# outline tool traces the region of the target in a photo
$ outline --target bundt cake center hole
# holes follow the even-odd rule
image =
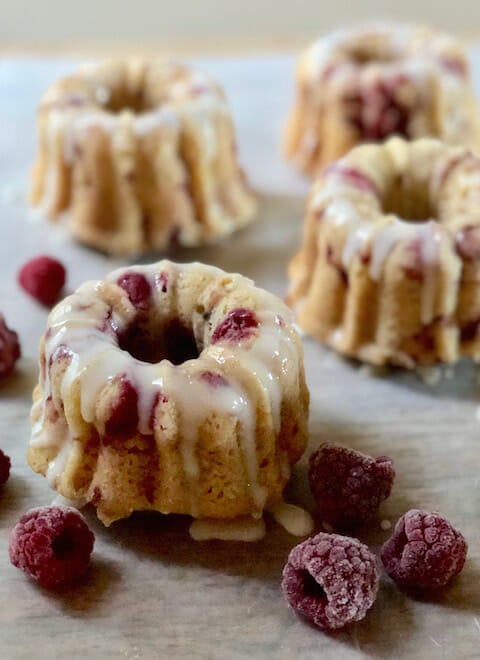
[[[117,114],[123,111],[129,111],[138,114],[151,110],[152,106],[148,103],[142,90],[132,91],[122,89],[120,90],[109,90],[109,93],[105,94],[105,99],[101,104],[103,108],[115,114]]]
[[[415,185],[397,179],[382,200],[382,210],[384,214],[392,214],[398,217],[403,221],[409,223],[418,223],[427,221],[438,218],[438,210],[432,202],[430,196],[427,184],[423,185]]]
[[[155,364],[165,359],[178,366],[187,360],[199,358],[199,351],[192,330],[184,325],[179,319],[173,319],[159,326],[155,324],[145,322],[132,324],[119,338],[119,345],[121,349],[126,351],[136,359],[140,361]]]
[[[379,47],[375,48],[366,45],[357,45],[350,50],[348,54],[351,61],[360,66],[367,65],[373,63],[385,63],[392,62],[398,59],[389,49]]]

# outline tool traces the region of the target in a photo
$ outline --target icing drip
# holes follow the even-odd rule
[[[281,525],[288,533],[297,536],[308,536],[313,532],[314,524],[312,517],[308,512],[300,507],[281,501],[267,507],[267,511],[273,516],[277,523]]]
[[[238,436],[244,457],[253,500],[256,507],[262,511],[267,495],[267,491],[258,484],[258,469],[255,442],[255,420],[254,411],[246,394],[239,389],[229,384],[217,386],[213,397],[210,387],[196,375],[172,366],[170,372],[166,378],[166,392],[174,398],[180,408],[182,437],[181,448],[184,470],[190,486],[192,515],[196,515],[196,502],[195,498],[200,470],[196,456],[196,449],[200,428],[212,414],[230,415],[238,420]]]
[[[46,478],[48,483],[53,490],[56,487],[57,483],[65,469],[74,446],[71,434],[68,434],[66,438],[64,438],[63,444],[55,458],[49,463],[46,474]]]
[[[381,276],[384,264],[391,251],[400,241],[407,240],[415,240],[424,230],[419,225],[403,222],[395,217],[393,222],[385,227],[381,228],[376,232],[373,242],[369,272],[372,279],[379,280]]]
[[[433,321],[435,316],[436,291],[437,273],[436,273],[439,256],[440,238],[440,234],[434,223],[427,224],[427,235],[421,243],[421,255],[424,272],[424,279],[421,297],[421,321],[425,326]]]
[[[243,517],[231,520],[199,519],[194,521],[190,527],[190,535],[196,541],[221,540],[226,541],[255,542],[261,540],[265,535],[265,524],[263,518],[255,519],[252,517]]]

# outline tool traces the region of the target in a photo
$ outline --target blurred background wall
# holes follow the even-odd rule
[[[91,43],[147,45],[160,42],[197,42],[205,48],[213,50],[248,42],[287,45],[301,38],[318,34],[339,24],[352,22],[360,18],[385,17],[429,22],[454,32],[480,37],[480,0],[287,0],[86,0],[73,2],[68,0],[0,0],[0,46],[12,46],[65,47]]]

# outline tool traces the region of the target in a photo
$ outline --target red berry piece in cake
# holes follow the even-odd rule
[[[366,546],[356,539],[333,534],[320,533],[293,548],[283,571],[282,590],[286,599],[293,609],[324,630],[339,630],[352,623],[362,620],[375,601],[378,588],[379,578],[375,557]]]
[[[11,461],[9,457],[0,449],[0,486],[2,486],[8,479],[10,475]]]
[[[21,354],[20,346],[17,333],[9,328],[6,324],[4,317],[0,313],[0,379],[7,377],[12,372],[16,362],[19,358]]]
[[[325,442],[310,458],[308,476],[311,489],[316,501],[321,519],[338,529],[348,529],[357,527],[370,521],[376,513],[382,501],[390,495],[395,474],[391,458],[383,456],[376,459],[361,453]]]
[[[18,282],[25,291],[34,298],[46,306],[52,306],[56,301],[65,283],[66,273],[64,266],[57,260],[47,256],[39,256],[27,262],[20,270],[18,274]]]
[[[168,289],[168,285],[169,279],[168,273],[165,271],[161,271],[161,272],[156,274],[155,277],[155,283],[157,287],[162,293],[166,293]]]
[[[361,93],[354,94],[346,98],[349,106],[348,122],[355,127],[363,141],[381,141],[390,136],[396,135],[408,138],[408,130],[411,114],[411,108],[400,100],[399,87],[405,82],[401,80],[386,84],[383,80],[365,88]]]
[[[384,544],[381,551],[381,557],[387,573],[402,590],[414,592],[425,592],[434,591],[446,587],[461,571],[465,562],[468,548],[466,540],[460,532],[452,526],[448,520],[436,512],[412,509],[399,519],[392,535]]]
[[[456,76],[464,78],[468,76],[468,68],[465,61],[462,59],[454,57],[449,57],[444,54],[439,60],[444,69]]]
[[[211,371],[203,371],[200,376],[201,380],[207,383],[214,388],[227,386],[228,382],[222,375],[215,373]]]
[[[355,168],[343,165],[341,161],[338,161],[328,166],[325,171],[325,175],[334,174],[344,179],[345,181],[359,189],[377,195],[377,190],[375,184],[364,174]]]
[[[127,294],[132,304],[139,310],[144,311],[148,308],[151,295],[151,287],[146,277],[141,273],[131,271],[124,274],[118,279],[117,283]]]
[[[9,550],[10,559],[13,565],[27,573],[45,588],[54,589],[74,582],[84,574],[88,567],[94,543],[94,537],[81,514],[73,507],[57,507],[53,506],[33,509],[24,515],[10,533]]]
[[[456,240],[456,244],[457,250],[461,257],[468,260],[473,260],[480,259],[480,228],[478,227],[469,226],[461,230],[458,234]]]
[[[238,308],[229,312],[220,324],[216,328],[212,336],[212,343],[214,344],[222,341],[231,342],[239,342],[250,337],[255,332],[259,325],[259,321],[255,313],[251,310],[243,308]]]
[[[139,418],[138,413],[138,395],[137,391],[130,381],[126,378],[120,378],[117,397],[113,405],[107,422],[105,426],[105,435],[114,437],[118,436],[123,437],[132,435],[135,431],[138,425]]]

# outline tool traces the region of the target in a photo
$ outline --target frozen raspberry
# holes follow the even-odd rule
[[[45,256],[40,256],[27,262],[20,270],[18,274],[18,281],[24,290],[41,303],[47,306],[51,306],[57,299],[65,283],[66,273],[64,266],[58,260]]]
[[[298,612],[323,629],[336,630],[363,619],[375,600],[378,588],[379,576],[374,555],[358,540],[334,534],[319,533],[293,548],[283,571],[282,590],[289,604]]]
[[[4,318],[0,313],[0,379],[4,378],[11,373],[17,360],[21,354],[17,333],[8,328]]]
[[[212,343],[216,343],[222,341],[238,342],[251,336],[259,325],[259,322],[254,312],[250,310],[242,308],[238,308],[231,311],[216,328],[212,336]]]
[[[29,574],[45,588],[57,588],[74,581],[82,575],[87,569],[94,543],[94,537],[81,514],[75,508],[54,506],[33,509],[24,515],[10,533],[9,553],[12,564]]]
[[[339,529],[353,528],[369,521],[373,518],[381,502],[389,496],[395,475],[391,458],[383,456],[376,459],[358,452],[324,442],[318,450],[311,455],[309,465],[309,482],[322,519]]]
[[[381,558],[388,574],[400,588],[409,591],[432,591],[445,587],[463,569],[468,549],[465,538],[440,513],[413,509],[399,519],[392,535],[384,544],[381,551]]]
[[[136,272],[127,272],[120,277],[117,283],[121,288],[125,290],[132,304],[138,309],[145,310],[148,306],[151,294],[151,288],[149,282],[143,274]]]
[[[9,457],[0,449],[0,487],[8,480],[10,474],[11,462]]]

